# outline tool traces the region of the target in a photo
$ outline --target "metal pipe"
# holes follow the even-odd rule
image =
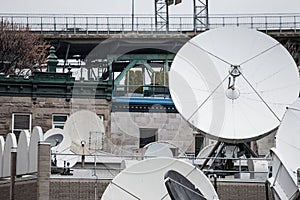
[[[132,0],[132,31],[134,31],[134,11],[135,13],[134,8],[134,3],[135,5],[134,0]]]

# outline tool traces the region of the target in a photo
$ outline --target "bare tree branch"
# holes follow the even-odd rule
[[[45,63],[50,45],[42,39],[41,35],[32,32],[27,28],[19,27],[14,24],[9,23],[1,20],[0,25],[0,73],[4,73],[5,75],[12,74],[16,74],[20,73],[24,69],[32,69],[34,65],[40,66]]]

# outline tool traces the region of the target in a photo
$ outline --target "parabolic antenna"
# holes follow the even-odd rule
[[[202,194],[199,189],[184,176],[176,171],[172,170],[169,170],[165,175],[165,184],[167,188],[169,195],[172,200],[206,200],[206,199]]]
[[[49,129],[44,135],[45,141],[50,143],[52,152],[56,154],[55,156],[56,158],[56,166],[59,167],[64,167],[64,166],[67,162],[71,165],[69,166],[72,167],[78,162],[79,158],[80,157],[76,155],[70,150],[71,146],[71,139],[68,133],[65,133],[62,129],[56,128],[52,128],[54,129]]]
[[[296,195],[300,195],[299,184],[297,177],[297,172],[300,167],[300,158],[299,160],[300,150],[299,146],[300,142],[300,136],[299,132],[300,128],[300,98],[295,103],[289,106],[285,114],[277,132],[276,141],[276,148],[272,148],[271,153],[273,158],[272,167],[272,178],[268,179],[271,184],[271,188],[276,191],[274,196],[280,196],[277,198],[284,199],[294,199]]]
[[[30,134],[28,130],[22,130],[20,133],[18,141],[17,149],[16,168],[16,174],[19,175],[23,175],[27,173],[28,173],[29,165],[29,151],[28,153],[29,148],[30,138]]]
[[[146,148],[144,155],[144,156],[149,158],[154,157],[168,157],[172,158],[173,156],[172,152],[169,147],[165,144],[159,143],[154,143],[150,145]]]
[[[0,136],[0,177],[2,177],[2,173],[3,163],[4,162],[3,159],[4,150],[5,142],[3,136]]]
[[[94,113],[90,111],[86,110],[82,110],[74,113],[68,118],[64,126],[64,132],[70,136],[71,140],[71,151],[78,154],[86,154],[93,153],[97,151],[102,149],[102,143],[104,136],[105,131],[103,121]]]
[[[164,177],[166,173],[170,170],[174,170],[178,172],[188,179],[192,183],[196,186],[206,199],[218,199],[217,193],[215,191],[210,181],[202,172],[192,165],[186,162],[176,159],[163,157],[165,158],[157,158],[147,159],[134,164],[129,167],[125,169],[119,174],[115,177],[106,189],[102,197],[102,200],[109,200],[122,199],[133,200],[140,199],[145,200],[160,199],[162,200],[171,199],[165,186],[164,181]]]
[[[212,137],[214,139],[225,142],[234,143],[244,142],[260,138],[277,128],[285,111],[286,106],[291,104],[298,96],[299,92],[299,79],[297,67],[293,59],[285,48],[277,41],[265,34],[257,31],[241,28],[221,28],[207,31],[195,37],[185,44],[176,55],[170,71],[170,90],[172,98],[177,109],[180,113],[191,125]]]
[[[144,157],[148,158],[155,157],[186,157],[186,155],[183,150],[176,146],[168,142],[164,141],[159,141],[155,142],[152,142],[143,147],[145,149],[144,156]]]
[[[51,147],[55,147],[59,145],[63,140],[63,136],[64,138],[63,134],[59,133],[55,133],[57,134],[54,134],[45,138],[45,142],[46,142],[50,143]]]
[[[300,99],[297,99],[294,104],[288,107],[281,124],[277,132],[276,141],[276,148],[284,158],[286,162],[291,170],[291,174],[295,174],[292,172],[295,171],[299,168],[300,168],[300,159],[295,159],[295,157],[300,155],[300,132],[299,134],[300,128]]]

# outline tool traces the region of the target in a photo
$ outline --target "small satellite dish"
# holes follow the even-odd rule
[[[172,170],[169,170],[165,175],[165,184],[170,197],[173,200],[206,200],[206,199],[196,186],[192,183],[184,176],[176,171]]]
[[[50,143],[51,147],[55,147],[59,145],[63,140],[64,136],[60,133],[55,133],[57,134],[54,134],[50,136],[49,136],[45,139],[45,143],[46,142]]]
[[[172,158],[173,156],[173,154],[171,150],[168,146],[167,144],[161,143],[151,143],[145,148],[146,150],[144,154],[144,157],[148,158],[155,157],[168,157]]]
[[[285,111],[286,106],[291,104],[298,96],[299,92],[299,77],[297,67],[293,59],[286,49],[277,41],[266,34],[253,30],[242,28],[232,28],[222,28],[209,30],[193,38],[182,47],[174,59],[169,75],[169,82],[172,99],[177,109],[184,119],[197,129],[205,133],[212,138],[222,142],[235,143],[245,142],[261,138],[277,128]]]
[[[51,144],[51,148],[55,156],[55,158],[51,158],[56,161],[56,167],[64,167],[64,166],[67,162],[69,163],[69,167],[72,167],[78,162],[79,158],[76,154],[75,156],[74,153],[70,150],[71,146],[71,139],[68,133],[64,132],[62,129],[58,128],[52,128],[54,129],[49,129],[44,135],[45,141],[50,143]]]
[[[145,151],[144,152],[144,157],[148,158],[155,157],[182,157],[186,158],[187,157],[184,151],[180,148],[169,142],[165,141],[158,141],[156,142],[152,142],[143,147]]]
[[[207,199],[218,199],[218,196],[212,185],[210,181],[201,171],[191,164],[184,161],[172,158],[161,157],[157,158],[148,159],[144,160],[132,165],[122,171],[115,177],[106,189],[102,197],[102,200],[115,199],[127,199],[131,200],[140,199],[146,200],[159,199],[169,200],[171,199],[165,186],[164,181],[164,176],[168,171],[173,170],[177,171],[192,182]]]

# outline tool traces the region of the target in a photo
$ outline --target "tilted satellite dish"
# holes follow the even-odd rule
[[[29,172],[29,154],[28,149],[29,151],[30,136],[30,132],[27,130],[22,130],[20,133],[18,141],[17,149],[16,168],[16,174],[19,175],[23,175]]]
[[[241,28],[221,28],[207,31],[193,38],[183,46],[177,54],[173,62],[169,75],[169,82],[171,95],[177,109],[184,119],[197,129],[214,139],[225,142],[232,143],[238,143],[245,142],[261,138],[277,128],[285,111],[286,106],[291,104],[298,96],[299,92],[299,79],[297,66],[289,53],[279,42],[267,35],[258,31]]]
[[[208,199],[218,199],[218,196],[212,185],[210,181],[201,171],[191,164],[184,161],[172,158],[160,157],[162,158],[156,158],[148,159],[144,160],[132,165],[125,169],[119,174],[115,177],[106,189],[102,197],[102,200],[115,199],[121,199],[134,200],[138,199],[149,200],[156,199],[169,200],[171,199],[165,186],[164,181],[164,175],[170,170],[174,170],[180,173],[196,186],[203,195]]]
[[[38,146],[39,142],[40,142],[44,141],[44,137],[42,128],[39,126],[35,126],[32,131],[30,139],[28,153],[29,151],[29,161],[28,172],[30,173],[34,173],[38,171]]]
[[[59,145],[63,140],[63,136],[64,138],[63,134],[59,133],[55,133],[57,134],[54,134],[45,138],[45,142],[46,142],[50,143],[51,147],[55,147]]]
[[[14,133],[9,133],[6,137],[2,159],[2,177],[9,177],[11,174],[11,152],[12,148],[17,148],[17,141],[16,137]]]
[[[74,153],[70,150],[71,146],[71,139],[68,133],[65,133],[62,129],[56,128],[52,128],[54,129],[50,129],[44,134],[45,141],[50,143],[51,145],[51,149],[55,156],[55,158],[51,158],[56,161],[56,166],[59,167],[65,167],[63,166],[68,162],[70,167],[73,167],[78,161],[80,156],[74,155]]]
[[[300,173],[297,178],[297,172],[300,167],[300,158],[299,160],[300,150],[299,146],[300,142],[300,136],[299,132],[300,128],[300,98],[295,103],[288,107],[286,112],[281,123],[277,132],[276,141],[276,148],[271,148],[271,154],[273,158],[272,165],[272,177],[268,180],[270,184],[276,199],[293,199],[297,196],[300,196],[299,182],[300,178]]]
[[[2,177],[2,172],[3,164],[1,163],[5,162],[3,160],[4,148],[5,144],[4,137],[2,136],[0,136],[0,177]]]
[[[102,143],[104,136],[105,130],[103,122],[96,113],[86,110],[82,110],[74,113],[68,118],[64,126],[64,132],[70,136],[71,142],[71,151],[78,154],[90,154],[102,149]]]
[[[207,199],[194,184],[190,181],[184,176],[178,172],[173,170],[169,170],[165,175],[165,184],[168,191],[169,195],[172,200],[205,200]]]

